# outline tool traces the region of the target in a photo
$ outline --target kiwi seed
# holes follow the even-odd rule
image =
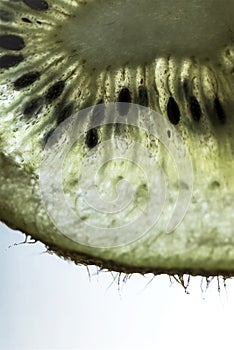
[[[24,60],[22,59],[24,59],[22,55],[5,55],[0,58],[0,69],[5,69],[16,66]]]

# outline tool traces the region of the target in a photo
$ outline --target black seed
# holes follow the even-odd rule
[[[38,111],[39,107],[41,106],[43,102],[43,98],[39,97],[32,99],[26,106],[23,112],[24,115],[27,116],[31,115]]]
[[[16,35],[7,34],[5,35],[1,35],[0,38],[0,47],[4,48],[5,49],[12,50],[16,50],[17,51],[23,49],[25,45],[24,42],[24,41],[21,37]]]
[[[189,105],[191,114],[194,121],[199,121],[201,117],[201,108],[197,99],[195,96],[191,96],[189,99]]]
[[[125,87],[121,89],[118,96],[118,102],[122,102],[131,103],[131,96],[130,92],[128,88]]]
[[[24,17],[23,16],[22,21],[26,23],[30,23],[31,24],[32,23],[31,20],[27,19],[29,18]]]
[[[42,11],[44,11],[48,9],[49,7],[47,1],[43,0],[23,0],[23,2],[31,8],[35,10]]]
[[[120,115],[123,116],[127,114],[130,108],[129,103],[131,103],[131,96],[130,92],[128,88],[125,87],[121,89],[118,96],[118,102],[121,102],[121,104],[118,105],[118,110]],[[126,103],[126,105],[124,104],[122,104],[122,103]]]
[[[98,143],[98,133],[96,129],[94,128],[93,128],[89,130],[88,131],[86,135],[86,138],[85,142],[88,147],[90,148],[94,148]]]
[[[141,85],[138,88],[138,101],[139,105],[141,105],[147,107],[148,107],[148,95],[147,88],[145,86]]]
[[[72,103],[69,104],[62,109],[59,113],[57,119],[57,123],[58,125],[71,116],[74,108],[74,104]]]
[[[102,123],[102,122],[105,117],[105,110],[106,108],[104,102],[103,104],[103,100],[99,100],[93,110],[92,119],[94,122],[94,123],[98,125]]]
[[[179,123],[180,119],[180,111],[178,106],[176,102],[173,97],[170,97],[167,104],[167,112],[168,118],[172,124],[177,125]]]
[[[38,72],[31,72],[27,73],[22,76],[15,81],[14,84],[15,89],[22,89],[27,87],[34,83],[40,77],[40,73]]]
[[[225,124],[226,120],[226,115],[224,110],[218,97],[216,97],[214,101],[214,108],[217,116],[221,124]]]
[[[65,86],[65,82],[63,81],[58,81],[52,86],[51,86],[47,92],[46,96],[45,96],[47,101],[50,102],[51,102],[56,99],[61,95],[63,91]]]
[[[8,12],[4,10],[0,10],[0,19],[4,22],[8,22],[12,20],[12,16],[11,13]]]
[[[16,66],[21,62],[23,61],[24,57],[21,55],[16,56],[12,55],[5,55],[0,58],[0,68],[7,68],[5,69]]]

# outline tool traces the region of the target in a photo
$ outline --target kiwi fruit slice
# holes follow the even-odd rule
[[[1,30],[0,39],[0,91],[1,105],[0,140],[0,219],[8,225],[44,243],[48,249],[65,258],[84,264],[95,264],[103,268],[124,272],[183,274],[210,276],[217,275],[232,276],[234,272],[234,217],[233,212],[234,190],[234,122],[234,1],[226,0],[224,4],[219,0],[148,0],[144,1],[132,0],[1,0],[0,9]],[[52,135],[73,115],[87,109],[93,111],[86,120],[88,125],[95,120],[100,124],[88,129],[72,147],[64,162],[66,170],[62,181],[68,199],[70,190],[74,194],[79,183],[77,172],[84,158],[89,157],[91,166],[95,167],[99,148],[108,140],[116,141],[117,136],[124,140],[118,148],[129,149],[132,142],[141,143],[149,150],[163,169],[169,187],[160,223],[151,227],[145,234],[126,244],[115,244],[111,246],[86,244],[59,230],[45,206],[40,180],[43,155],[46,146],[53,148]],[[140,129],[141,115],[136,115],[136,125],[127,125],[130,106],[142,106],[159,114],[172,128],[166,131],[169,139],[174,131],[179,135],[189,153],[193,170],[193,188],[191,200],[186,213],[179,225],[169,235],[165,231],[165,225],[172,214],[174,194],[178,189],[177,173],[167,149],[158,141]],[[120,180],[127,179],[134,184],[135,195],[131,196],[133,205],[125,215],[118,212],[107,222],[110,228],[117,229],[121,235],[122,226],[115,223],[118,218],[124,224],[128,217],[133,219],[144,207],[147,191],[147,183],[136,165],[145,156],[133,147],[134,162],[130,164],[120,159],[105,164],[99,173],[100,195],[104,193],[110,202]],[[125,125],[116,122],[112,125],[105,123],[105,108],[112,103],[117,103],[119,115],[125,120]],[[82,221],[90,220],[93,227],[102,226],[105,222],[100,215],[86,209],[78,192],[78,203],[83,208]],[[59,205],[56,213],[69,232],[72,225]],[[81,237],[86,236],[86,230],[82,228],[76,233]],[[105,148],[106,159],[111,158],[111,149]],[[139,222],[138,226],[143,232],[147,222]],[[92,175],[86,167],[84,181]],[[148,171],[153,179],[156,165]],[[58,134],[62,141],[66,142],[62,133]],[[55,174],[51,159],[51,174]],[[127,189],[120,186],[121,194]]]

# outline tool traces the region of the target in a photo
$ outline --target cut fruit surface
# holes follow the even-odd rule
[[[1,33],[0,38],[0,88],[1,108],[0,135],[0,219],[11,227],[19,230],[42,242],[51,250],[78,263],[93,264],[116,271],[204,275],[234,275],[234,217],[233,213],[234,185],[234,3],[228,0],[223,4],[218,0],[205,1],[197,0],[158,0],[64,1],[10,1],[2,0],[0,6]],[[166,231],[174,212],[181,216],[171,232]],[[70,213],[79,217],[78,227],[71,219]],[[105,236],[97,236],[100,229],[107,230]],[[92,232],[98,239],[95,245],[91,238]],[[62,197],[58,196],[58,183],[62,190]],[[151,214],[144,217],[146,211]]]

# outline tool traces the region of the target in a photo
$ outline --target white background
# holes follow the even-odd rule
[[[206,292],[202,292],[201,284],[201,277],[192,278],[187,295],[181,286],[175,282],[171,283],[166,275],[156,277],[150,282],[152,275],[143,276],[136,274],[125,282],[122,274],[118,284],[118,277],[117,273],[101,272],[97,273],[97,267],[90,267],[90,279],[86,268],[65,261],[53,255],[49,255],[42,244],[22,244],[8,248],[8,246],[24,241],[25,236],[0,224],[0,349],[78,349],[83,350],[96,349],[105,350],[158,349],[162,350],[173,349],[187,350],[192,349],[233,349],[234,291],[234,280],[227,281],[226,291],[220,279],[221,292],[218,292],[217,279],[213,280]],[[205,291],[205,280],[203,280],[203,288]]]

